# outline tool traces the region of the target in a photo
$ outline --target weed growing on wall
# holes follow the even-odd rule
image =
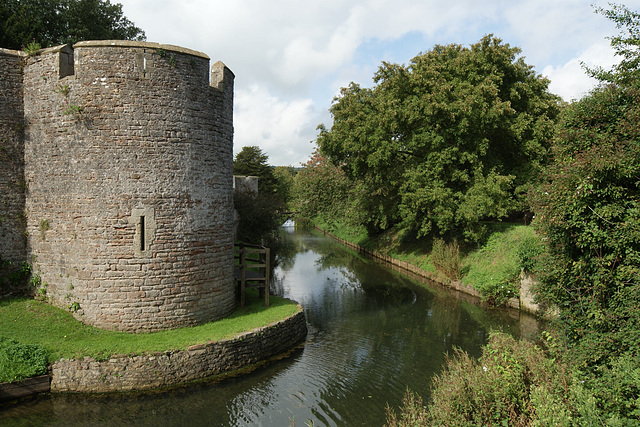
[[[33,40],[22,46],[22,48],[23,52],[29,56],[34,56],[38,55],[39,52],[42,47],[40,43],[39,43],[34,40]]]
[[[46,220],[41,220],[39,224],[39,228],[42,240],[45,240],[46,232],[47,231],[51,228],[48,220],[44,219]]]
[[[171,66],[175,68],[176,63],[175,56],[176,55],[168,53],[165,49],[156,49],[156,53],[162,58],[166,58]]]
[[[63,100],[62,111],[63,115],[73,115],[77,117],[83,112],[83,108],[78,105],[70,103],[70,88],[68,84],[58,84],[54,90],[57,94],[58,93],[63,96]]]

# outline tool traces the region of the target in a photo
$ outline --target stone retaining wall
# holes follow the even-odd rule
[[[51,392],[109,392],[148,389],[166,387],[223,374],[229,374],[289,351],[305,339],[307,332],[306,320],[301,306],[299,311],[291,317],[270,325],[245,333],[230,339],[192,346],[183,351],[170,351],[130,357],[123,355],[114,356],[106,361],[99,361],[86,356],[83,360],[63,359],[54,363],[52,367]]]

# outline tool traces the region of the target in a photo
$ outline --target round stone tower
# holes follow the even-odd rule
[[[36,274],[40,274],[42,294],[56,305],[73,311],[79,320],[104,329],[146,332],[199,324],[226,316],[234,309],[232,165],[233,123],[233,73],[219,61],[210,68],[206,54],[178,47],[145,42],[113,41],[90,41],[45,50],[36,56],[24,58],[24,165],[28,246]]]

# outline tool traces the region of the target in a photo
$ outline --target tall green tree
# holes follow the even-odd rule
[[[260,179],[258,181],[259,193],[266,194],[274,194],[277,190],[277,183],[274,174],[274,169],[268,164],[269,158],[267,154],[263,152],[261,148],[257,146],[245,146],[236,155],[233,164],[233,171],[234,175],[251,176],[256,176]]]
[[[5,48],[18,49],[30,42],[35,41],[44,47],[68,43],[73,43],[83,40],[118,39],[131,40],[145,40],[144,32],[123,15],[121,3],[112,4],[109,0],[4,0],[0,6],[0,46]]]
[[[468,47],[458,45],[436,46],[429,52],[417,56],[406,66],[383,63],[374,77],[375,87],[370,90],[354,83],[343,89],[332,105],[333,124],[330,130],[321,127],[318,142],[321,152],[342,168],[349,177],[364,187],[362,205],[366,211],[365,225],[374,233],[401,223],[421,236],[435,234],[455,236],[461,234],[471,242],[479,237],[480,220],[502,218],[515,211],[525,209],[524,197],[526,185],[540,170],[545,161],[556,118],[559,112],[559,98],[548,92],[548,80],[540,76],[519,56],[520,50],[488,35],[478,43]]]
[[[303,218],[312,219],[320,215],[329,225],[336,221],[348,221],[353,215],[355,210],[351,205],[352,183],[345,175],[344,171],[334,165],[316,149],[309,160],[303,164],[301,169],[295,177],[293,190],[294,194],[294,209],[298,211]]]
[[[291,166],[276,166],[273,171],[273,173],[276,183],[276,193],[283,201],[286,204],[290,203],[293,196],[293,191],[294,181],[297,171],[295,167]]]
[[[245,146],[236,156],[233,163],[233,175],[258,176],[258,193],[236,191],[234,195],[234,206],[238,214],[239,220],[236,236],[237,240],[247,243],[262,244],[273,246],[277,238],[276,228],[284,221],[278,213],[284,206],[284,200],[277,194],[277,183],[272,167],[268,165],[269,157],[257,146]]]
[[[624,418],[636,425],[640,415],[640,135],[640,85],[636,77],[640,71],[639,32],[640,14],[614,4],[604,15],[613,20],[619,27],[629,29],[628,34],[611,39],[623,60],[619,65],[600,75],[604,83],[585,98],[570,105],[564,113],[553,148],[554,160],[545,173],[546,182],[534,196],[536,223],[548,246],[548,258],[540,270],[539,296],[560,309],[567,360],[579,370],[581,382],[596,394],[599,408],[612,420]]]

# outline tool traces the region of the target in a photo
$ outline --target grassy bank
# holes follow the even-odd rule
[[[103,330],[80,323],[67,312],[39,301],[28,299],[17,299],[0,301],[0,323],[2,327],[0,338],[18,341],[22,345],[34,345],[46,350],[48,363],[63,358],[80,358],[88,356],[104,360],[115,354],[139,354],[157,351],[183,350],[192,345],[229,338],[283,319],[297,312],[297,304],[289,300],[271,296],[269,308],[264,307],[261,299],[256,296],[248,299],[248,304],[243,308],[238,308],[232,315],[217,321],[198,326],[151,333],[136,334]],[[9,373],[22,371],[5,363],[0,363],[0,382],[16,380],[15,374]],[[7,380],[7,375],[13,376]]]
[[[406,230],[392,230],[374,238],[368,237],[365,229],[344,224],[328,223],[320,217],[313,220],[316,225],[340,238],[411,264],[416,266],[432,274],[433,278],[444,283],[454,280],[460,280],[463,284],[471,286],[480,292],[486,300],[497,305],[503,304],[507,299],[518,296],[517,282],[522,268],[528,269],[532,260],[540,251],[540,241],[532,227],[520,224],[506,223],[487,224],[487,237],[479,247],[472,247],[439,241],[417,240],[407,236]]]

